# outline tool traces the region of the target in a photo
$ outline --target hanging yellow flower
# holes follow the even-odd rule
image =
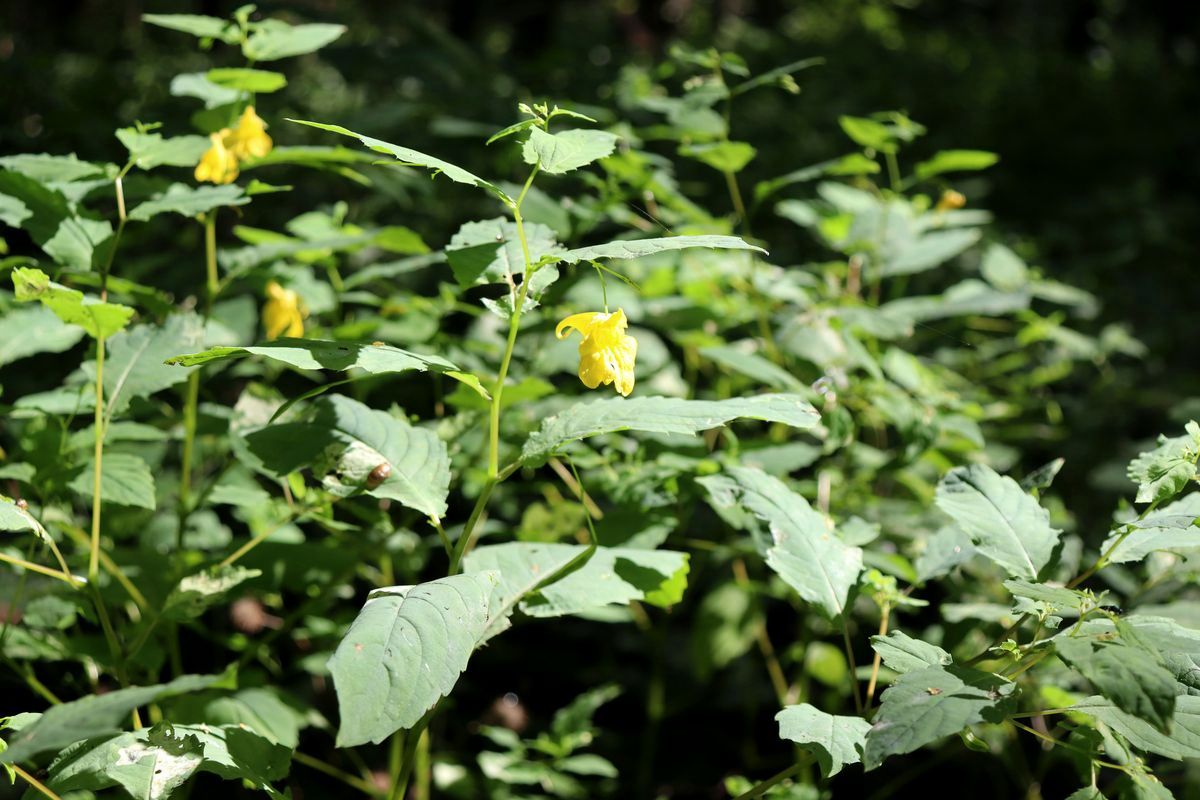
[[[569,335],[572,329],[579,331],[583,338],[579,348],[580,356],[579,377],[586,386],[593,389],[601,385],[615,384],[616,391],[627,397],[634,389],[637,340],[625,333],[629,323],[622,309],[614,313],[589,312],[571,315],[559,323],[556,329],[556,335],[560,340]]]
[[[253,157],[263,157],[271,151],[273,144],[272,140],[266,132],[266,123],[256,114],[254,106],[248,106],[244,111],[232,133],[229,144],[230,148],[237,159],[244,160]]]
[[[966,197],[959,192],[951,189],[946,189],[943,193],[936,206],[936,211],[943,212],[949,210],[954,210],[963,208],[966,204]]]
[[[308,314],[295,290],[285,288],[273,280],[266,287],[267,301],[264,305],[262,315],[267,340],[273,340],[282,336],[292,338],[302,337],[304,333],[304,319]]]
[[[233,132],[227,128],[210,135],[211,146],[202,157],[194,172],[194,176],[197,181],[219,184],[229,184],[237,178],[239,171],[237,159],[228,146]]]

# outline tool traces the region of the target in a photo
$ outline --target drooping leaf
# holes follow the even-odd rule
[[[503,282],[510,276],[525,274],[523,249],[514,223],[503,218],[489,220],[469,222],[460,227],[445,248],[446,257],[460,286],[467,287],[480,284]],[[524,227],[531,263],[536,264],[544,257],[561,252],[563,248],[557,243],[554,233],[546,226],[535,223],[526,223]]]
[[[619,240],[599,245],[569,250],[555,256],[555,261],[569,264],[606,259],[634,259],[662,252],[699,247],[714,249],[741,250],[749,250],[767,254],[763,248],[750,244],[738,237],[718,235],[697,235],[644,239]]]
[[[774,717],[779,724],[779,737],[798,743],[803,749],[813,753],[824,777],[829,778],[839,773],[844,765],[859,763],[871,724],[861,717],[832,715],[822,711],[811,705],[806,703],[786,707]]]
[[[252,25],[253,31],[243,45],[243,52],[247,59],[256,62],[270,61],[315,52],[336,40],[346,31],[346,27],[338,24],[316,23],[292,25],[276,19],[267,19]]]
[[[115,335],[109,340],[104,375],[104,385],[108,418],[120,413],[128,407],[132,399],[145,397],[185,381],[191,369],[180,369],[164,364],[165,359],[178,353],[200,347],[204,342],[204,327],[202,319],[192,311],[170,316],[162,325],[146,324],[127,329]]]
[[[223,600],[229,591],[245,581],[261,575],[261,570],[245,568],[239,565],[213,567],[184,577],[168,596],[164,602],[161,614],[164,619],[179,621],[197,618],[210,606]]]
[[[719,401],[687,400],[663,397],[602,399],[576,404],[545,420],[539,430],[530,436],[523,449],[522,460],[528,463],[540,463],[570,442],[596,435],[625,431],[661,433],[694,434],[723,425],[734,419],[743,418],[783,423],[798,429],[811,428],[820,419],[817,411],[797,394],[765,394]]]
[[[923,234],[910,243],[893,254],[882,265],[881,274],[890,277],[915,274],[929,270],[946,262],[965,251],[979,241],[982,236],[980,229],[970,228],[939,230]]]
[[[936,497],[938,507],[953,518],[971,538],[979,552],[1005,568],[1013,576],[1033,580],[1050,561],[1058,544],[1060,531],[1050,526],[1048,512],[1013,479],[998,474],[989,467],[976,464],[951,470],[939,484]]]
[[[938,152],[929,159],[918,163],[915,169],[915,175],[920,180],[925,180],[931,177],[948,172],[969,171],[977,171],[986,169],[998,162],[999,156],[992,152],[976,150],[946,150]]]
[[[871,636],[872,647],[880,656],[884,665],[898,673],[904,673],[933,666],[949,666],[952,662],[952,656],[940,647],[911,637],[899,630],[895,630],[884,636]]]
[[[587,165],[611,154],[619,138],[614,134],[604,131],[588,129],[575,129],[551,134],[538,127],[533,127],[523,149],[523,156],[526,163],[540,165],[541,171],[551,174],[563,174]]]
[[[210,82],[223,87],[253,94],[261,94],[275,92],[287,86],[287,78],[282,74],[277,72],[247,68],[218,68],[207,71],[206,77]]]
[[[0,169],[0,222],[25,230],[48,255],[61,265],[80,270],[89,270],[98,265],[103,253],[102,247],[113,234],[112,224],[105,220],[95,219],[78,212],[64,193],[16,171]]]
[[[218,675],[185,675],[166,684],[121,689],[98,695],[91,695],[75,701],[51,706],[38,720],[9,739],[9,750],[0,753],[0,763],[18,763],[25,762],[42,753],[56,751],[83,739],[119,733],[128,722],[132,709],[170,697],[210,688],[233,688],[234,680],[232,673]]]
[[[111,336],[125,327],[135,311],[129,307],[117,304],[102,302],[83,293],[51,281],[47,275],[39,269],[20,267],[13,270],[12,275],[16,298],[20,301],[39,300],[64,322],[82,327],[86,333],[94,338]]]
[[[785,391],[803,391],[805,384],[789,372],[758,353],[731,344],[702,347],[699,351],[701,355],[731,370],[761,382],[772,388]]]
[[[138,131],[135,127],[116,130],[116,136],[129,152],[129,158],[139,169],[148,170],[161,166],[191,167],[196,165],[204,153],[212,144],[203,136],[189,135],[165,138],[159,133]]]
[[[979,723],[1002,721],[1015,705],[1016,685],[993,674],[964,667],[951,665],[926,667],[903,674],[881,696],[881,705],[867,734],[863,762],[868,771],[876,768],[889,756],[912,752],[925,745]]]
[[[1151,553],[1158,551],[1188,552],[1200,549],[1200,493],[1194,493],[1185,496],[1139,519],[1124,524],[1131,529],[1127,532],[1119,530],[1113,532],[1101,546],[1101,552],[1107,554],[1109,563],[1127,563],[1141,560]]]
[[[1131,745],[1139,750],[1178,760],[1189,758],[1200,758],[1200,695],[1181,695],[1176,698],[1176,706],[1171,720],[1169,733],[1164,733],[1153,726],[1150,722],[1120,709],[1109,699],[1098,696],[1090,697],[1074,705],[1073,709],[1083,712],[1106,724],[1126,739]]]
[[[1177,685],[1173,675],[1160,662],[1159,654],[1148,649],[1142,642],[1121,637],[1109,638],[1072,636],[1064,633],[1054,638],[1055,651],[1068,664],[1084,676],[1099,692],[1119,709],[1149,722],[1160,730],[1167,731],[1176,702]]]
[[[101,472],[101,499],[105,502],[154,510],[156,506],[154,477],[145,461],[132,453],[113,452],[104,454]],[[69,484],[71,488],[82,496],[88,498],[93,497],[95,474],[94,461],[89,460],[81,471]]]
[[[768,565],[806,601],[815,604],[827,617],[836,618],[844,612],[850,591],[856,583],[862,568],[863,551],[842,542],[822,515],[813,509],[803,497],[792,491],[779,479],[753,468],[735,467],[727,472],[735,483],[742,506],[767,524],[773,542],[766,555]]]
[[[291,755],[290,750],[239,726],[175,725],[164,722],[150,728],[124,733],[106,740],[91,739],[67,750],[51,765],[49,786],[62,793],[119,786],[134,797],[154,800],[169,797],[198,771],[213,773],[227,780],[244,780],[276,799],[285,797],[270,784],[286,775]]]
[[[305,713],[304,709],[289,701],[281,690],[271,687],[251,687],[230,694],[226,692],[198,692],[171,699],[167,716],[176,723],[238,726],[249,729],[272,742],[294,749],[298,744],[300,731],[313,723],[313,717]]]
[[[165,363],[189,367],[223,360],[257,355],[287,364],[299,369],[345,371],[357,368],[371,374],[404,372],[409,370],[446,372],[458,370],[454,364],[440,357],[417,354],[390,345],[308,339],[282,339],[247,347],[218,346],[201,352],[172,357]]]
[[[202,15],[184,14],[144,14],[141,19],[147,23],[172,30],[187,33],[202,39],[216,39],[229,44],[237,44],[241,38],[241,32],[235,22],[231,20]]]
[[[688,554],[669,551],[598,547],[586,561],[580,562],[590,548],[583,545],[525,542],[512,542],[475,548],[464,560],[464,569],[472,574],[496,573],[499,581],[491,599],[490,620],[486,639],[508,627],[508,618],[519,603],[522,612],[537,617],[553,617],[583,612],[613,604],[625,605],[634,599],[665,607],[678,602],[686,585]]]
[[[340,748],[381,741],[396,731],[412,727],[434,703],[450,692],[488,626],[488,601],[497,580],[492,573],[456,575],[414,586],[391,587],[373,592],[328,663],[338,698],[340,721],[337,742]]]
[[[721,172],[738,173],[753,160],[757,153],[756,149],[748,143],[733,141],[719,141],[715,142],[688,144],[680,147],[680,155],[695,159]]]
[[[479,187],[490,191],[507,204],[513,204],[511,198],[496,186],[462,168],[445,161],[409,148],[396,145],[371,137],[355,133],[343,127],[301,120],[288,119],[290,121],[357,139],[374,151],[392,155],[404,165],[422,167],[433,171],[435,175],[444,174],[453,181]]]
[[[209,186],[193,186],[177,183],[171,186],[163,193],[141,203],[129,213],[129,220],[146,221],[161,213],[174,213],[187,217],[194,217],[220,207],[245,205],[251,200],[240,187],[233,184]]]

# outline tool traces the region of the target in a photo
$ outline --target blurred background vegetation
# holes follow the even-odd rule
[[[440,155],[492,175],[498,155],[483,148],[484,138],[515,119],[518,101],[549,100],[584,108],[606,123],[636,113],[625,101],[642,81],[672,82],[664,58],[673,46],[716,47],[741,54],[755,71],[816,55],[826,64],[798,75],[801,93],[754,92],[738,103],[732,135],[759,148],[746,184],[849,152],[837,117],[899,108],[930,129],[909,158],[948,148],[987,149],[1001,154],[999,166],[955,185],[974,204],[993,211],[1003,240],[1050,276],[1093,292],[1102,304],[1091,331],[1122,321],[1146,346],[1145,357],[1078,371],[1047,406],[1048,421],[1065,423],[1030,431],[1023,459],[1029,468],[1062,455],[1068,462],[1055,488],[1082,521],[1105,519],[1125,483],[1122,464],[1151,436],[1200,415],[1200,352],[1191,315],[1200,304],[1197,280],[1200,164],[1195,144],[1200,123],[1200,5],[1163,0],[797,0],[510,2],[381,3],[298,0],[258,5],[267,16],[346,24],[350,32],[325,51],[279,64],[291,82],[259,108],[281,145],[318,139],[281,121],[287,116],[324,120]],[[176,73],[239,65],[231,48],[199,53],[186,36],[142,25],[141,13],[161,12],[229,15],[236,2],[136,2],[132,0],[9,1],[0,5],[0,152],[75,153],[84,160],[113,161],[124,155],[112,131],[135,121],[162,122],[168,134],[186,133],[195,104],[170,96],[170,80]],[[436,246],[468,219],[495,215],[468,193],[454,193],[454,205],[434,201],[426,180],[383,184],[375,194],[335,177],[302,173],[296,191],[255,207],[255,226],[279,224],[316,204],[352,199],[361,218],[411,226]],[[791,224],[762,213],[753,229],[782,264],[828,256]],[[719,175],[699,165],[680,166],[685,193],[719,213],[729,205]],[[729,745],[715,732],[710,754],[698,749],[695,733],[659,759],[724,768]],[[497,693],[537,683],[537,675],[511,680],[528,662],[499,663],[490,659]],[[672,716],[677,730],[713,725],[712,708]],[[155,283],[169,284],[174,263],[148,258],[132,269],[164,271]],[[615,632],[613,653],[639,651],[633,632]],[[200,260],[199,228],[190,225],[171,235],[193,239]],[[575,676],[584,687],[613,674],[609,665],[590,684],[585,665]],[[732,698],[717,704],[736,716],[746,701]],[[628,666],[630,683],[647,667],[638,656]],[[697,767],[696,785],[707,785],[712,777]],[[998,769],[1000,763],[980,758],[979,768]]]

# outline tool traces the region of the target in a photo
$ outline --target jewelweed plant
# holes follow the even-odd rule
[[[246,66],[176,76],[171,94],[198,104],[192,134],[141,121],[117,129],[113,164],[48,153],[0,157],[0,220],[8,227],[0,312],[1,445],[0,764],[27,797],[195,797],[242,788],[277,797],[851,797],[894,796],[909,784],[939,790],[934,764],[962,756],[1000,765],[1005,796],[1036,796],[1046,776],[1077,789],[1071,798],[1165,798],[1188,784],[1188,759],[1200,756],[1200,636],[1185,593],[1200,540],[1196,479],[1200,425],[1172,431],[1128,465],[1129,495],[1106,532],[1080,530],[1051,490],[1061,459],[1023,475],[1022,444],[1061,432],[1060,381],[1141,353],[1123,327],[1087,332],[1096,301],[1011,250],[956,179],[998,166],[996,154],[968,149],[919,154],[924,127],[900,111],[841,118],[846,152],[751,185],[745,167],[771,158],[769,147],[736,139],[738,98],[754,91],[794,91],[818,58],[755,74],[733,52],[675,50],[669,71],[623,70],[608,109],[529,100],[513,123],[475,146],[488,178],[446,160],[326,121],[287,120],[272,109],[286,74],[266,68],[339,40],[341,26],[260,19],[249,5],[228,18],[147,14],[145,23],[241,52]],[[698,777],[664,773],[661,755],[680,733],[672,718],[742,713],[745,730],[694,747]],[[542,725],[515,694],[487,695],[500,670],[584,687],[575,699],[545,700]],[[467,208],[491,206],[435,248],[410,223],[423,203]],[[707,209],[688,192],[699,171],[717,172],[729,195]],[[272,202],[287,192],[307,196],[311,210],[270,228]],[[759,241],[754,224],[768,216],[792,222],[791,241]],[[173,243],[166,252],[138,250],[153,227]]]

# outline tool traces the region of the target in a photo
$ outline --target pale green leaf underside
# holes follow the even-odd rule
[[[196,353],[181,355],[168,359],[166,363],[188,367],[221,360],[256,355],[284,363],[299,369],[344,371],[357,368],[372,374],[381,374],[413,370],[446,372],[458,369],[453,363],[436,356],[421,355],[388,345],[306,339],[284,339],[246,347],[220,346]]]
[[[732,420],[742,418],[783,423],[799,429],[811,428],[820,418],[813,407],[797,394],[766,394],[720,401],[688,400],[662,397],[601,399],[574,405],[544,421],[540,429],[527,440],[522,453],[522,462],[540,463],[568,443],[592,436],[623,431],[637,431],[655,433],[695,434],[726,424]]]
[[[766,554],[768,565],[806,601],[814,604],[830,617],[840,616],[844,610],[850,591],[856,583],[862,568],[863,551],[859,548],[847,545],[836,535],[824,516],[813,509],[803,497],[789,489],[782,481],[757,469],[736,466],[729,470],[743,507],[768,525],[772,543]]]
[[[767,251],[734,236],[714,235],[698,235],[614,241],[604,244],[570,250],[554,256],[555,261],[571,264],[606,259],[634,259],[662,252],[699,247],[714,249],[741,250],[755,251],[765,255]]]
[[[145,461],[136,455],[122,452],[111,452],[104,455],[101,472],[101,497],[104,502],[154,510],[156,506],[155,485],[154,477]],[[82,471],[68,485],[81,495],[88,498],[93,497],[95,475],[94,462],[89,460]]]
[[[146,221],[159,214],[171,212],[190,218],[221,207],[246,205],[251,200],[237,185],[203,186],[193,187],[178,183],[172,185],[164,192],[136,206],[129,214],[129,220]]]
[[[104,373],[104,384],[108,418],[126,409],[133,398],[145,397],[185,381],[191,369],[183,370],[164,364],[165,359],[181,351],[203,346],[204,340],[204,323],[196,313],[187,312],[170,316],[163,325],[139,325],[116,334],[109,341]]]
[[[952,661],[951,655],[940,647],[911,637],[898,629],[885,636],[871,636],[872,647],[880,656],[884,665],[898,673],[904,673],[932,666],[948,666]]]
[[[1013,479],[1000,475],[987,466],[977,464],[957,468],[948,473],[939,485],[936,496],[936,503],[940,509],[952,517],[971,538],[979,552],[1006,569],[1013,576],[1033,580],[1052,558],[1060,532],[1049,525],[1049,513]]]
[[[186,675],[165,684],[116,690],[104,694],[87,696],[79,700],[52,706],[34,723],[9,739],[9,748],[0,754],[0,763],[15,763],[24,762],[41,753],[59,750],[67,745],[87,738],[120,732],[128,722],[130,713],[133,709],[161,699],[219,686],[231,689],[233,679],[229,674],[204,676]]]
[[[1200,758],[1200,695],[1180,695],[1177,699],[1169,734],[1160,731],[1147,721],[1121,710],[1110,700],[1097,696],[1090,697],[1072,707],[1087,714],[1104,723],[1127,739],[1132,746],[1140,750],[1173,759]]]
[[[496,581],[492,573],[456,575],[414,586],[388,588],[373,592],[329,662],[338,700],[341,721],[337,738],[338,747],[346,747],[382,741],[396,731],[412,727],[434,703],[450,692],[488,626],[488,601]]]
[[[462,168],[438,158],[413,149],[393,144],[368,136],[356,133],[340,126],[294,119],[288,121],[324,130],[357,139],[372,150],[393,156],[405,165],[421,167],[432,170],[437,174],[442,174],[456,182],[476,186],[490,191],[507,204],[512,205],[512,199],[494,184]]]
[[[49,308],[40,305],[8,310],[0,318],[0,367],[38,353],[61,353],[76,345],[85,334],[82,328],[65,323]]]
[[[843,766],[860,762],[867,733],[872,725],[860,717],[831,715],[806,703],[786,707],[776,715],[780,738],[796,742],[805,750],[812,752],[815,756],[824,776],[828,778],[838,774]]]
[[[605,131],[584,129],[569,130],[558,133],[549,133],[535,126],[523,148],[523,156],[526,163],[540,165],[541,171],[551,174],[561,174],[583,167],[612,153],[618,139],[616,135]]]

